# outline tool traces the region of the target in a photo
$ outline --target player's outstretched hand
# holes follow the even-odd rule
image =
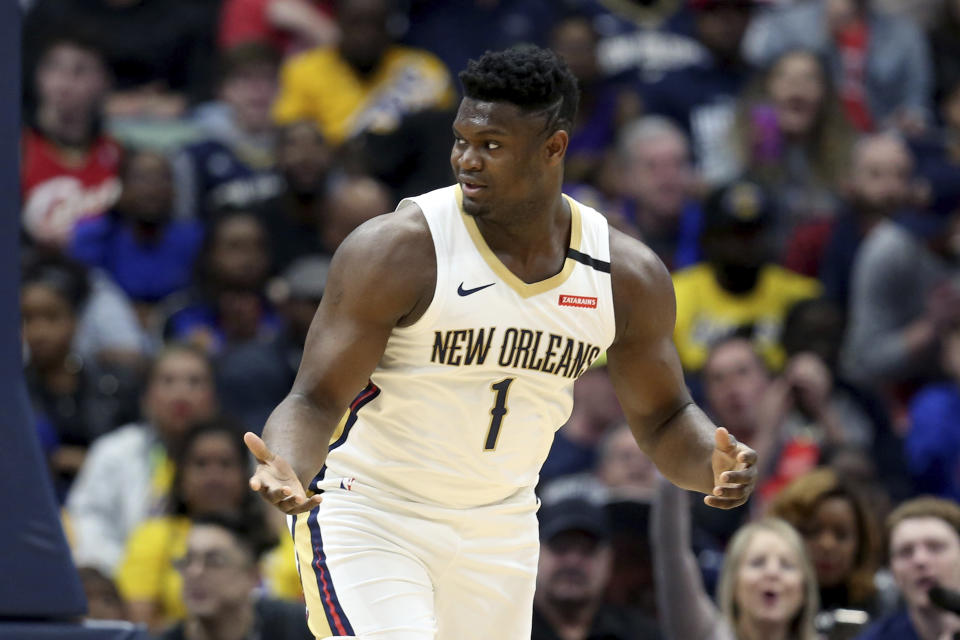
[[[258,462],[254,475],[250,479],[249,484],[251,489],[260,493],[265,500],[285,513],[291,515],[309,511],[319,504],[323,500],[318,494],[308,498],[301,483],[290,465],[270,450],[259,436],[248,431],[244,436],[245,443]]]
[[[757,477],[756,465],[757,455],[754,450],[740,442],[722,426],[715,431],[715,448],[712,455],[712,466],[714,477],[714,486],[712,494],[704,498],[705,503],[710,506],[722,509],[730,509],[744,504],[754,490]]]

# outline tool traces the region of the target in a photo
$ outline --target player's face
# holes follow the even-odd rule
[[[950,589],[960,589],[960,537],[955,530],[942,519],[933,517],[920,517],[907,519],[896,525],[891,533],[890,546],[891,568],[896,581],[909,607],[926,608],[931,606],[927,593],[931,587],[937,584]]]
[[[179,438],[189,426],[212,415],[215,407],[215,399],[210,369],[206,363],[197,356],[186,352],[173,352],[156,365],[147,390],[146,399],[146,411],[156,427],[167,437]]]
[[[803,535],[810,558],[817,572],[818,582],[821,587],[834,587],[843,583],[849,576],[855,565],[858,548],[858,527],[853,504],[848,499],[841,497],[833,497],[822,501],[817,507],[810,522],[803,529]]]
[[[611,569],[611,551],[610,546],[599,541],[592,535],[579,531],[566,531],[558,534],[551,540],[541,545],[540,557],[537,580],[537,589],[543,592],[544,596],[558,605],[569,605],[582,604],[599,598],[607,584]]]
[[[191,616],[209,618],[218,614],[235,612],[245,601],[249,601],[250,595],[256,584],[256,570],[251,560],[238,545],[229,532],[221,527],[210,525],[193,526],[188,536],[186,553],[177,563],[183,578],[183,591],[184,603]]]
[[[31,284],[21,290],[21,311],[23,326],[23,336],[30,351],[31,359],[40,367],[51,366],[61,361],[68,355],[76,324],[76,317],[68,301],[53,289],[41,284]]]
[[[757,622],[782,623],[790,621],[799,613],[804,601],[804,577],[800,559],[793,548],[779,536],[770,531],[760,530],[753,535],[738,571],[735,597],[741,613]]]
[[[481,217],[501,208],[514,209],[526,203],[535,206],[540,203],[544,169],[547,159],[545,121],[543,117],[523,113],[517,106],[503,102],[486,102],[465,98],[461,103],[453,126],[454,142],[451,154],[451,163],[454,174],[462,190],[464,211],[469,215]]]

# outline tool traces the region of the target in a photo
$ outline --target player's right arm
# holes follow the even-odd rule
[[[676,303],[672,281],[664,265],[648,247],[618,231],[611,230],[611,273],[617,331],[616,337],[608,352],[608,371],[627,420],[638,444],[668,479],[681,487],[702,492],[708,505],[720,508],[733,508],[747,501],[756,483],[756,453],[730,435],[725,428],[717,427],[691,400],[673,341],[676,313]]]
[[[426,309],[432,300],[436,277],[435,251],[427,224],[417,206],[409,206],[361,225],[343,243],[334,256],[324,294],[309,331],[300,367],[291,392],[272,412],[264,428],[262,440],[252,433],[245,434],[245,441],[259,463],[250,483],[252,489],[286,513],[303,512],[319,503],[319,495],[308,499],[305,488],[324,464],[332,434],[351,401],[363,389],[384,352],[392,328],[413,323]]]

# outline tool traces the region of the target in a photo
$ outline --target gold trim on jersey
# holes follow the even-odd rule
[[[561,285],[571,276],[577,262],[566,256],[563,268],[556,274],[546,279],[533,283],[526,283],[509,270],[490,248],[479,229],[475,219],[464,212],[462,205],[462,192],[460,186],[455,185],[455,195],[459,212],[466,228],[477,249],[490,268],[507,284],[523,298],[527,298],[544,293]],[[582,232],[581,212],[576,202],[564,194],[564,198],[569,203],[571,215],[571,228],[569,249],[580,251]]]
[[[344,413],[337,425],[329,441],[330,445],[337,441],[336,440],[340,438],[343,433],[346,424],[349,417],[351,413],[351,409],[347,409]]]

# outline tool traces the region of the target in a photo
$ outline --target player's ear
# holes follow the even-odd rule
[[[553,165],[562,164],[564,160],[566,151],[569,144],[569,135],[566,130],[560,129],[549,136],[544,145],[544,155],[545,159],[549,165]]]

